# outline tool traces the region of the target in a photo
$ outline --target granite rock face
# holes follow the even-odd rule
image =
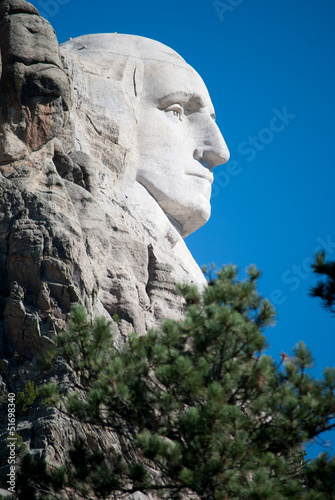
[[[39,16],[38,11],[25,1],[1,1],[0,14],[0,35],[2,70],[1,81],[1,97],[0,163],[18,160],[27,156],[30,152],[38,149],[53,138],[62,127],[71,106],[71,87],[67,76],[64,72],[60,58],[57,40],[53,29],[48,22]]]
[[[213,110],[207,91],[200,77],[176,53],[157,42],[135,37],[117,39],[111,35],[84,37],[67,42],[60,50],[54,31],[32,5],[22,0],[0,1],[1,89],[0,114],[0,351],[0,385],[4,392],[19,393],[29,379],[41,384],[44,378],[35,368],[37,356],[51,345],[53,336],[64,327],[72,304],[83,303],[90,315],[119,316],[120,322],[115,328],[115,341],[121,344],[132,330],[143,333],[166,317],[181,318],[184,305],[174,289],[177,282],[195,283],[201,289],[206,281],[181,237],[201,226],[209,215],[209,199],[213,168],[228,159],[229,153],[222,137],[211,117]],[[63,458],[63,448],[76,434],[92,434],[92,446],[121,448],[115,437],[76,425],[53,411],[41,408],[37,400],[26,419],[17,420],[29,449],[59,463]],[[143,62],[153,49],[158,66],[170,64],[179,68],[177,81],[184,100],[175,104],[163,101],[169,89],[161,89],[158,105],[151,97],[161,84],[153,82],[154,66]],[[53,375],[62,387],[72,386],[65,366],[60,365]],[[143,123],[145,112],[152,118],[149,128]],[[121,58],[114,56],[120,46],[126,47]],[[180,176],[176,176],[183,162],[187,165]],[[167,166],[170,155],[175,171]],[[0,439],[6,438],[6,421]],[[0,468],[5,458],[0,454]],[[102,50],[96,54],[97,42]],[[179,154],[182,162],[175,165]],[[182,87],[183,75],[187,81]],[[105,46],[114,48],[106,52]],[[179,136],[177,145],[172,142]]]

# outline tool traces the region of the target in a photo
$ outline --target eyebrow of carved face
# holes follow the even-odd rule
[[[192,93],[182,91],[178,91],[167,95],[162,97],[157,100],[159,109],[163,109],[172,104],[177,103],[185,107],[189,112],[193,112],[201,108],[206,106],[206,105],[203,99],[200,95]]]

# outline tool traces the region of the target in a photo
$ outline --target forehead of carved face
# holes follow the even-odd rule
[[[206,87],[199,75],[187,64],[182,60],[177,63],[150,61],[145,64],[142,94],[137,110],[139,160],[137,170],[137,181],[144,185],[184,237],[197,229],[207,221],[210,215],[210,198],[214,167],[227,161],[230,155],[223,138],[215,122],[214,109]]]
[[[197,229],[208,220],[210,213],[210,198],[214,167],[227,161],[229,153],[223,138],[215,122],[214,110],[206,87],[200,76],[173,50],[158,42],[137,36],[114,34],[99,34],[80,37],[63,44],[63,48],[76,53],[86,69],[86,74],[94,77],[94,89],[99,95],[89,99],[93,114],[98,109],[112,120],[118,119],[120,132],[117,145],[131,145],[132,158],[136,158],[135,173],[137,182],[142,184],[159,205],[182,235],[186,236]],[[100,83],[95,82],[97,76]]]

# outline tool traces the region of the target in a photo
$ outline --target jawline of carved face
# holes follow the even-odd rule
[[[175,186],[161,184],[158,188],[150,182],[148,174],[143,179],[138,172],[137,180],[148,192],[156,201],[173,225],[182,236],[184,238],[198,229],[208,221],[211,211],[210,201],[211,185],[207,180],[193,176],[191,176],[183,182],[179,182],[178,177],[175,181]],[[184,191],[185,185],[188,191],[186,196]]]

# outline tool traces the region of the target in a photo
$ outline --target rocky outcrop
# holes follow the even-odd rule
[[[32,5],[22,0],[0,1],[1,89],[0,114],[0,352],[0,385],[4,394],[11,392],[18,394],[30,379],[42,384],[44,377],[36,369],[36,360],[40,353],[51,345],[53,336],[64,326],[72,304],[81,302],[92,316],[103,315],[111,319],[116,313],[121,320],[116,327],[116,342],[122,343],[132,329],[144,334],[149,327],[157,326],[163,317],[182,317],[183,305],[175,290],[176,282],[189,281],[203,287],[205,280],[179,234],[156,202],[140,184],[122,184],[126,154],[132,154],[131,144],[123,139],[116,124],[100,114],[102,110],[91,106],[94,81],[75,56],[60,51],[54,31]],[[79,426],[53,411],[40,407],[37,400],[28,416],[17,420],[17,429],[32,452],[46,455],[48,460],[63,461],[64,446],[77,434],[84,433],[91,436],[92,447],[120,449],[120,444],[109,434]],[[52,376],[64,387],[71,387],[67,368],[60,364]],[[4,443],[7,433],[7,424],[4,420],[0,438]],[[4,453],[0,454],[0,467],[4,465]]]
[[[25,1],[1,1],[0,20],[0,37],[2,66],[1,89],[0,163],[6,163],[26,157],[29,153],[42,147],[46,142],[55,137],[62,126],[71,106],[71,89],[68,78],[63,70],[56,37],[54,31],[48,22],[39,16],[38,11]]]

